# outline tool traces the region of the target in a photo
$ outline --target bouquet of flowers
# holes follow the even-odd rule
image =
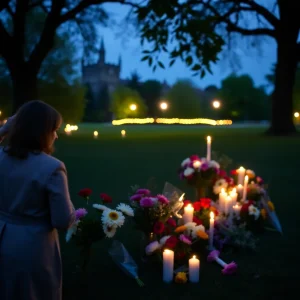
[[[114,209],[110,208],[104,204],[108,204],[112,202],[112,198],[108,195],[103,193],[100,195],[103,204],[92,204],[94,209],[100,213],[96,218],[91,215],[86,208],[80,208],[76,210],[76,220],[70,229],[69,228],[66,234],[66,240],[68,243],[71,239],[75,240],[77,246],[81,248],[81,253],[83,260],[82,270],[84,271],[90,259],[92,245],[106,237],[111,239],[116,233],[118,228],[123,226],[127,217],[133,217],[134,215],[133,209],[128,204],[121,203]],[[88,201],[92,191],[89,189],[83,189],[78,194]]]

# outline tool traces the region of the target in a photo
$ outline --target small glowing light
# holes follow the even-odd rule
[[[94,131],[93,135],[94,133],[94,137],[98,137],[98,131]]]
[[[178,201],[183,201],[183,199],[185,195],[185,193],[183,193],[179,199]]]
[[[162,102],[160,105],[160,107],[162,110],[166,110],[168,108],[168,104],[166,102]]]
[[[221,102],[217,100],[215,100],[212,102],[212,106],[216,109],[220,108],[221,104]]]
[[[126,136],[126,131],[125,130],[121,130],[121,134],[123,138],[124,137]]]
[[[295,112],[294,115],[295,118],[298,118],[300,114],[298,113],[300,112]]]
[[[210,212],[210,219],[212,219],[213,221],[214,217],[214,212]]]
[[[209,136],[207,136],[207,143],[210,144],[211,142],[211,137]]]
[[[193,255],[193,259],[196,259],[196,257],[197,256]]]
[[[135,111],[137,109],[137,105],[135,104],[131,104],[130,106],[130,110]]]
[[[196,161],[193,162],[193,167],[195,168],[199,168],[201,166],[201,162],[196,160]]]

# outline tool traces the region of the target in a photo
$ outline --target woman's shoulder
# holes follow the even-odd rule
[[[56,158],[45,153],[41,153],[38,155],[32,154],[31,157],[35,158],[35,159],[37,163],[42,165],[46,168],[51,172],[53,172],[58,169],[60,169],[65,170],[65,166],[63,162]]]

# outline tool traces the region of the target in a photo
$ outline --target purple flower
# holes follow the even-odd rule
[[[190,239],[188,239],[190,238],[184,235],[182,233],[179,237],[180,241],[181,241],[186,244],[191,245],[192,243]]]
[[[227,264],[222,271],[222,274],[225,275],[232,275],[236,273],[237,271],[237,264],[234,262],[230,262],[232,263]]]
[[[151,191],[150,193],[150,190],[146,189],[138,189],[136,192],[136,194],[144,195],[147,196],[145,195],[150,195]]]
[[[169,204],[169,200],[163,195],[157,195],[158,202],[160,202],[162,204]]]
[[[142,196],[141,194],[136,194],[130,197],[131,202],[132,201],[137,201],[137,202],[141,200]]]
[[[208,163],[202,163],[201,165],[201,169],[202,171],[206,171],[210,168],[209,167]]]
[[[76,220],[79,220],[87,215],[88,212],[87,211],[85,208],[80,208],[75,211]]]
[[[141,207],[148,208],[153,207],[154,203],[150,197],[144,197],[146,198],[142,198],[140,202]]]

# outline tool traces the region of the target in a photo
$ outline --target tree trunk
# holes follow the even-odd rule
[[[272,98],[271,128],[267,132],[274,135],[288,135],[296,133],[296,129],[293,120],[293,92],[298,61],[297,52],[297,41],[299,29],[297,23],[297,18],[293,21],[293,16],[289,16],[286,7],[283,7],[284,11],[282,11],[281,24],[277,31],[277,62],[275,76],[275,89]]]
[[[23,67],[18,67],[16,72],[11,72],[12,83],[13,89],[13,112],[15,113],[20,106],[29,101],[38,99],[38,80],[37,76],[38,75],[33,72],[28,72],[27,68],[25,66]]]

